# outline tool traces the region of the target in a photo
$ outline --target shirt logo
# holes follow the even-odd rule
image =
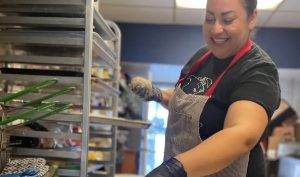
[[[211,79],[207,77],[197,77],[193,75],[190,75],[186,80],[182,88],[184,90],[189,90],[190,94],[201,95],[203,95],[206,90],[211,86],[213,82],[212,79]]]

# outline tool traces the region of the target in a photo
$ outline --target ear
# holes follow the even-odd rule
[[[255,9],[252,15],[251,16],[250,18],[249,16],[249,27],[250,31],[254,31],[252,30],[254,29],[256,25],[257,13],[258,15],[257,9]]]

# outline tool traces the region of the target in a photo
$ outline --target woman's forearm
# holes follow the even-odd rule
[[[226,167],[246,153],[251,151],[251,150],[258,142],[268,123],[267,114],[263,107],[253,102],[240,100],[235,102],[229,107],[225,120],[224,129],[213,135],[195,147],[175,157],[177,159],[182,163],[189,177],[193,177],[206,176],[218,172]]]
[[[245,153],[249,151],[251,147],[247,145],[245,139],[245,135],[241,131],[236,128],[228,128],[230,129],[225,129],[215,134],[211,137],[199,145],[192,149],[175,157],[177,159],[183,164],[184,168],[188,175],[188,177],[193,177],[206,176],[212,174],[221,170],[229,165],[238,158]]]

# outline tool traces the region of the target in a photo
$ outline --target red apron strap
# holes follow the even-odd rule
[[[181,84],[185,81],[188,76],[189,76],[198,69],[201,65],[208,57],[212,52],[210,49],[209,51],[208,51],[193,64],[186,75],[182,78],[177,81],[177,84]]]
[[[242,56],[244,56],[247,52],[251,50],[252,45],[252,41],[249,39],[246,44],[246,45],[243,46],[243,47],[237,54],[233,59],[229,65],[220,75],[217,79],[209,89],[204,95],[207,96],[211,96],[217,86],[221,80],[222,78],[225,74],[233,65],[237,63]]]
[[[207,96],[211,96],[217,86],[221,80],[222,78],[229,69],[241,59],[241,57],[245,55],[249,50],[250,52],[253,43],[252,42],[249,38],[247,42],[243,47],[242,47],[240,51],[236,54],[231,62],[228,66],[218,77],[211,87],[206,92],[204,95]],[[209,50],[209,51],[205,53],[202,57],[198,59],[198,61],[194,63],[187,74],[176,83],[181,83],[189,76],[201,66],[201,65],[208,57],[208,56],[213,52]]]

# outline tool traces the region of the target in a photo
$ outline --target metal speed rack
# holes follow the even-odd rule
[[[60,176],[114,176],[115,172],[116,146],[116,140],[117,130],[119,126],[131,128],[149,128],[149,122],[127,120],[117,116],[119,88],[121,33],[117,25],[113,22],[104,19],[94,6],[94,0],[0,0],[0,82],[1,88],[0,97],[17,91],[20,88],[53,78],[57,79],[58,83],[53,90],[68,86],[76,87],[75,92],[55,98],[49,100],[76,105],[74,109],[50,116],[40,122],[45,123],[75,124],[81,126],[81,132],[66,132],[23,130],[17,130],[11,133],[15,136],[41,138],[70,139],[80,142],[80,146],[75,148],[46,149],[40,148],[12,147],[11,156],[25,156],[44,157],[50,164],[57,161],[75,166],[77,168],[58,168],[55,173]],[[89,160],[88,156],[90,151],[98,151],[104,154],[108,154],[106,158]],[[24,101],[41,97],[48,92],[36,92],[20,97]],[[94,76],[93,69],[107,72],[106,77]],[[103,140],[110,143],[97,142],[95,147],[90,146],[94,139]],[[100,101],[97,105],[93,105],[92,100]],[[97,94],[97,98],[92,97],[93,93]]]

